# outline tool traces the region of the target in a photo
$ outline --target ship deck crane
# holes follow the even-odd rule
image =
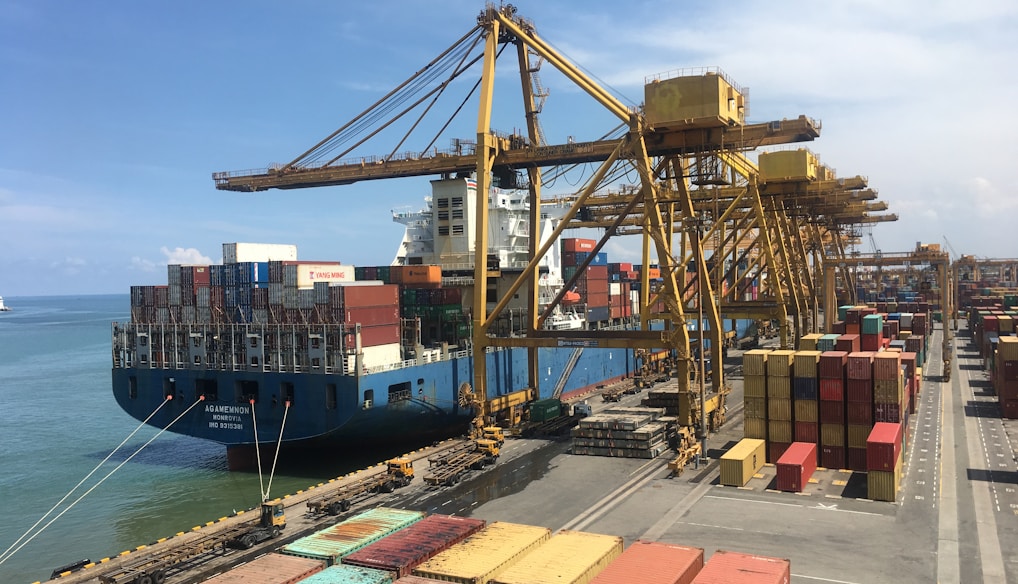
[[[674,352],[679,390],[690,393],[690,380],[697,377],[691,342],[702,334],[687,327],[691,312],[684,297],[686,265],[707,266],[707,248],[712,258],[746,263],[762,284],[760,301],[742,304],[729,300],[718,286],[725,261],[715,261],[715,271],[698,270],[695,311],[703,313],[711,346],[722,347],[722,311],[729,315],[765,315],[782,323],[782,346],[789,346],[785,325],[789,314],[804,315],[808,293],[816,297],[816,266],[824,247],[841,248],[839,225],[897,219],[891,215],[872,215],[864,178],[837,180],[832,173],[803,175],[802,180],[764,180],[758,167],[744,153],[760,147],[811,141],[820,135],[820,123],[804,116],[763,123],[746,123],[747,94],[718,69],[699,69],[647,78],[643,108],[625,105],[538,36],[533,23],[517,15],[512,5],[488,5],[479,14],[476,26],[442,54],[365,111],[290,162],[265,169],[213,174],[216,189],[247,192],[352,184],[364,180],[473,173],[476,177],[476,216],[473,256],[474,282],[485,282],[490,274],[487,264],[488,195],[491,185],[527,188],[531,211],[529,264],[489,311],[486,285],[473,286],[473,354],[482,356],[488,346],[528,348],[530,388],[538,388],[538,347],[664,348]],[[538,263],[566,228],[575,226],[581,211],[597,201],[595,194],[629,173],[638,177],[635,186],[617,199],[614,215],[601,218],[605,231],[590,258],[612,237],[626,232],[641,234],[644,266],[650,264],[652,247],[664,280],[652,294],[645,269],[641,289],[641,331],[547,331],[541,327],[572,283],[541,313],[537,295]],[[544,97],[533,75],[532,57],[551,66],[600,105],[616,127],[589,141],[570,138],[562,144],[547,144],[537,119]],[[440,132],[425,136],[417,151],[405,151],[412,134],[421,135],[425,114],[439,110],[432,105],[462,85],[451,83],[477,66],[481,77],[454,110],[458,113],[477,88],[476,141],[453,141],[453,149],[441,151],[434,145],[453,119],[435,125]],[[560,225],[541,245],[540,217],[544,169],[580,164],[596,165],[595,173],[579,186]],[[502,53],[516,54],[526,133],[501,134],[491,131],[497,62]],[[527,318],[525,334],[506,337],[493,334],[492,323],[519,291],[526,292]],[[475,359],[473,387],[485,418],[492,413],[485,359]],[[383,133],[391,135],[398,121],[410,127],[386,155],[364,155],[365,144]],[[671,98],[684,88],[711,87],[719,99],[687,107]],[[719,351],[715,351],[712,382],[715,391],[724,387]],[[650,330],[650,318],[662,318],[671,324],[663,330]],[[844,192],[832,200],[825,193],[834,188]],[[807,240],[814,255],[812,264],[806,257]],[[664,310],[654,312],[652,299],[659,300]],[[583,119],[581,128],[593,127],[590,119]]]

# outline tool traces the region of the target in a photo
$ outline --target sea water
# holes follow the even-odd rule
[[[71,491],[140,425],[118,407],[111,391],[111,322],[129,320],[129,295],[104,296],[4,298],[11,312],[0,312],[0,499],[4,508],[0,518],[0,583],[46,581],[54,568],[83,559],[99,560],[260,504],[261,483],[257,472],[228,472],[224,446],[166,432],[132,457],[159,429],[144,426],[82,485]],[[273,477],[270,496],[283,496],[371,463],[363,457],[337,456],[294,464],[281,460],[282,473]],[[32,526],[69,492],[70,496],[32,531]],[[6,553],[21,548],[8,558]]]

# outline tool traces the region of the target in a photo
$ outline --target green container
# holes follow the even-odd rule
[[[361,548],[422,519],[425,514],[421,512],[379,507],[359,514],[333,526],[324,529],[286,545],[279,551],[284,554],[324,561],[328,565],[338,564],[342,558]]]
[[[544,422],[555,418],[561,415],[561,401],[553,398],[536,401],[530,404],[530,420],[533,422]]]
[[[817,341],[817,350],[822,352],[835,350],[837,339],[841,336],[838,334],[824,334]]]
[[[864,334],[880,334],[883,330],[883,318],[881,314],[873,314],[864,316],[862,320],[861,331]]]
[[[305,579],[300,580],[300,584],[391,584],[393,580],[391,573],[375,569],[341,564],[330,567]]]
[[[838,307],[838,321],[842,321],[846,320],[848,311],[854,307],[851,305],[844,305]]]

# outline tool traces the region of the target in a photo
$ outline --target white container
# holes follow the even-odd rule
[[[613,296],[618,296],[622,294],[622,290],[621,283],[617,282],[613,282],[609,284],[609,294]]]
[[[223,263],[254,262],[281,261],[297,261],[297,245],[283,244],[245,243],[223,243]]]

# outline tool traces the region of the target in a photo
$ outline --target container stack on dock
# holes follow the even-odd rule
[[[845,375],[848,353],[844,351],[829,350],[821,353],[818,370],[819,378],[819,424],[814,428],[819,449],[819,464],[827,468],[842,468],[846,465],[842,434],[840,430],[846,408],[846,382]],[[805,441],[810,436],[805,430],[811,428],[804,428],[799,441]]]
[[[666,411],[662,408],[626,407],[617,407],[608,409],[598,414],[582,418],[579,422],[578,427],[571,430],[573,454],[633,458],[655,458],[667,450],[670,434],[674,433],[674,424],[664,418]]]
[[[792,385],[792,376],[794,364],[795,352],[791,350],[773,350],[767,357],[767,375],[766,379],[767,395],[767,425],[768,431],[767,462],[775,462],[793,440],[792,426],[793,422]]]
[[[995,391],[998,397],[1001,412],[1004,418],[1018,419],[1018,337],[1012,336],[1001,336],[999,340],[994,362],[994,371],[993,378]]]
[[[873,500],[886,501],[895,501],[901,478],[903,461],[903,425],[899,423],[878,422],[874,426],[867,440],[868,497]]]
[[[743,362],[744,408],[744,437],[749,438],[767,440],[767,359],[770,351],[762,349],[753,349],[744,353]]]
[[[724,454],[719,460],[720,484],[727,486],[744,487],[764,465],[766,454],[766,441],[757,439],[744,438]]]
[[[817,443],[816,429],[819,422],[819,406],[818,402],[819,392],[819,360],[822,352],[813,350],[801,350],[796,352],[794,356],[793,387],[793,405],[794,421],[792,441]],[[781,457],[780,453],[772,462],[776,463]]]

